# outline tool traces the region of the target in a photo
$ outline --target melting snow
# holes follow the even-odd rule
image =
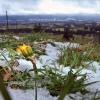
[[[58,58],[58,56],[60,52],[59,53],[59,48],[68,47],[79,47],[79,44],[73,43],[71,43],[67,42],[69,43],[54,42],[56,46],[55,47],[50,44],[47,44],[46,49],[46,55],[42,55],[36,60],[36,64],[38,68],[42,68],[42,66],[46,65],[54,67],[54,63],[56,66],[60,66],[59,69],[62,73],[63,74],[67,74],[70,69],[70,67],[64,67],[60,65],[58,65],[56,61]],[[83,74],[87,73],[88,78],[89,78],[87,82],[89,82],[100,81],[100,64],[94,61],[89,65],[90,66],[86,69],[83,69],[81,73],[83,73]],[[16,90],[9,88],[8,89],[13,100],[34,100],[34,90]],[[31,62],[24,59],[20,59],[18,60],[19,64],[15,70],[26,71],[24,70],[30,71],[28,70],[33,69],[32,63]],[[49,95],[49,92],[45,89],[38,89],[38,100],[57,100],[57,97],[53,97]],[[93,92],[93,91],[97,91],[98,89],[100,92],[100,82],[93,84],[87,87],[87,88]],[[0,66],[6,66],[6,62],[7,63],[1,55],[0,58],[1,59],[3,60],[0,60]],[[77,93],[79,94],[73,96],[77,99],[75,100],[81,100],[81,94]],[[10,58],[8,56],[8,52],[5,53],[7,59],[10,60]],[[88,95],[84,97],[88,98],[86,99],[84,100],[91,100]],[[65,100],[70,100],[68,96],[66,96]],[[3,96],[0,96],[0,100],[3,100],[2,97]],[[94,67],[96,72],[93,71],[93,65]],[[90,97],[93,96],[92,94]],[[75,69],[74,71],[76,71]]]

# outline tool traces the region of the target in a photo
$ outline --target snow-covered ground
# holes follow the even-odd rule
[[[78,47],[79,45],[80,44],[67,43],[55,42],[55,46],[52,46],[52,45],[48,43],[45,50],[46,50],[46,55],[41,55],[36,61],[37,68],[43,68],[44,65],[47,65],[52,67],[57,66],[60,72],[61,69],[62,74],[67,74],[70,69],[70,67],[62,67],[57,63],[58,56],[60,53],[59,48],[68,47]],[[89,65],[90,66],[86,69],[83,69],[81,73],[87,73],[88,79],[87,83],[88,82],[100,81],[100,63],[98,63],[94,61]],[[15,90],[10,88],[8,88],[10,94],[13,100],[34,100],[34,90],[18,90],[20,89]],[[15,70],[25,71],[26,70],[28,71],[33,68],[32,63],[29,61],[24,60],[26,59],[20,59],[18,60],[19,64]],[[38,89],[38,100],[57,100],[57,97],[54,97],[50,96],[49,92],[45,89]],[[90,92],[100,91],[100,82],[93,84],[87,87],[87,88],[92,91]],[[79,93],[75,94],[70,94],[76,98],[76,100],[81,100],[82,98],[81,94]],[[7,63],[1,55],[0,58],[1,59],[3,60],[0,60],[0,66],[6,66]],[[84,100],[91,100],[91,96],[92,98],[93,94],[87,94],[89,95],[85,95]],[[6,52],[5,54],[7,59],[10,60],[9,56],[8,58],[8,53]],[[68,96],[66,96],[65,100],[70,100]],[[95,71],[94,71],[92,66],[95,66]],[[2,98],[0,95],[0,100],[2,100]],[[59,65],[60,67],[58,67]],[[74,71],[76,71],[75,69]]]
[[[35,93],[35,91],[31,89],[25,90],[18,89],[14,89],[8,88],[8,90],[10,94],[10,95],[12,98],[12,100],[36,100],[34,99]],[[48,90],[41,88],[39,88],[37,94],[38,92],[38,96],[37,99],[40,100],[57,100],[58,97],[54,96],[56,97],[52,97],[49,93]],[[75,94],[71,94],[69,95],[75,98],[75,100],[94,100],[92,99],[94,95],[95,94],[90,93],[92,94],[87,94],[83,96],[83,94],[82,96],[79,92]],[[64,100],[73,100],[68,97],[70,96],[66,96]],[[2,96],[0,96],[0,100],[4,100]],[[97,94],[98,98],[100,94]]]

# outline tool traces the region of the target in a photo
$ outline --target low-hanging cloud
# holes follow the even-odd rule
[[[100,0],[0,0],[0,15],[4,15],[6,10],[7,10],[9,14],[13,15],[22,14],[20,15],[25,14],[69,14],[84,13],[99,14],[100,14]]]

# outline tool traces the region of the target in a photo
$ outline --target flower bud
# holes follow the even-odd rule
[[[21,54],[25,57],[27,57],[32,56],[33,52],[32,48],[31,47],[31,46],[23,44],[24,45],[22,45],[18,47],[17,47],[16,51]]]

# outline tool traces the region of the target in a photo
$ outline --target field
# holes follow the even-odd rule
[[[73,40],[67,41],[63,39],[63,35],[56,35],[44,32],[38,33],[32,32],[34,33],[28,34],[12,34],[8,33],[2,34],[0,36],[0,73],[1,81],[0,79],[1,84],[0,88],[1,92],[0,100],[3,100],[3,96],[5,100],[99,100],[100,98],[100,51],[100,44],[94,44],[92,40],[93,40],[93,36],[86,35],[86,36],[75,35]],[[7,88],[4,87],[6,86]]]

